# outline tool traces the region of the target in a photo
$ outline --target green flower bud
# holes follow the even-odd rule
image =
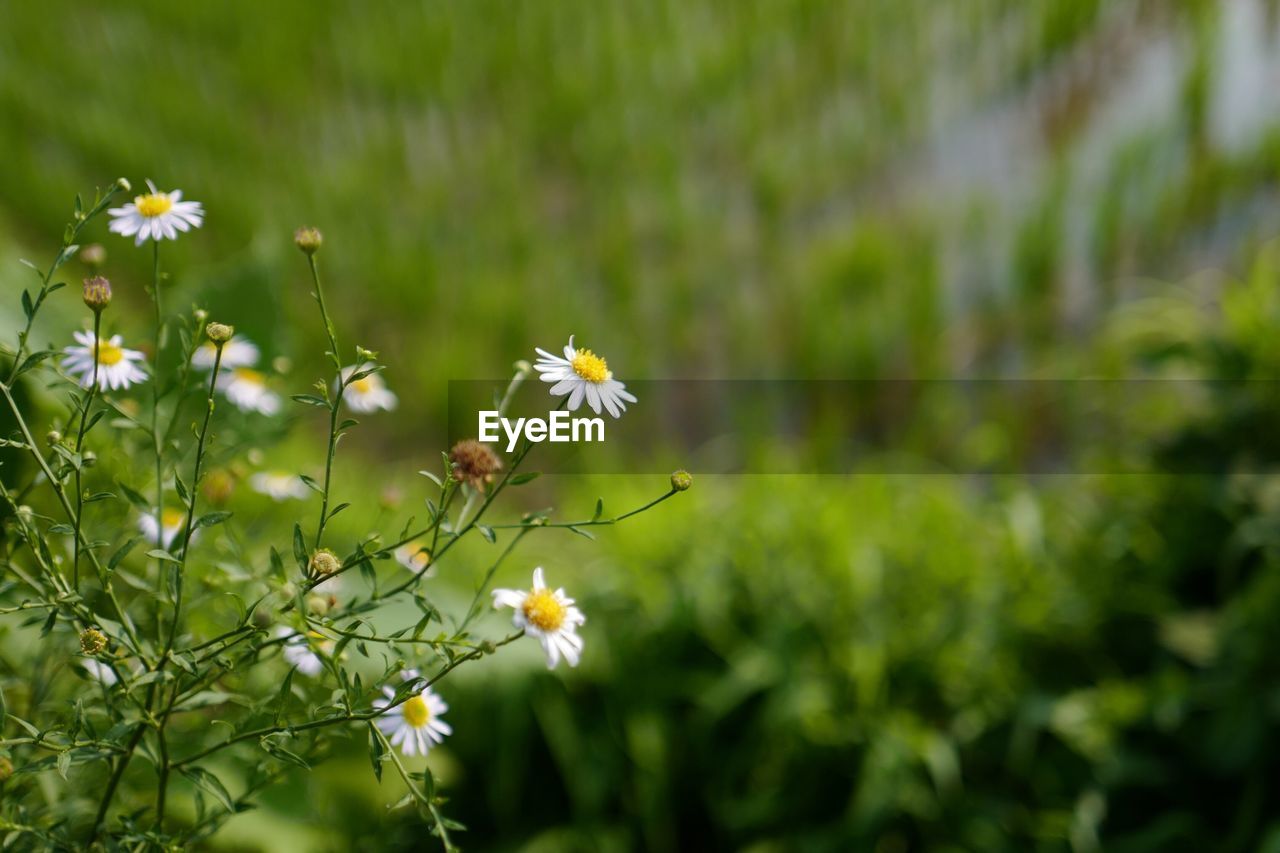
[[[323,239],[321,232],[317,229],[313,227],[303,227],[296,230],[294,236],[294,241],[298,248],[306,254],[310,256],[318,252],[322,245]]]
[[[102,632],[95,628],[90,627],[84,630],[80,635],[79,639],[81,648],[84,654],[91,656],[99,654],[107,647],[108,641],[106,637]]]
[[[693,481],[692,474],[682,469],[673,472],[670,479],[671,487],[674,491],[685,491],[689,489]]]
[[[220,323],[209,323],[206,327],[205,331],[208,338],[216,344],[223,344],[230,340],[234,333],[234,327]]]
[[[312,576],[319,577],[330,575],[341,568],[341,561],[333,551],[323,547],[313,553],[309,562],[309,569]]]

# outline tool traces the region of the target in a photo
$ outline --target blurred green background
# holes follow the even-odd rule
[[[1078,377],[1274,378],[1280,359],[1275,237],[1280,227],[1280,4],[1266,0],[729,0],[589,2],[93,4],[0,2],[0,286],[13,295],[28,282],[17,257],[43,258],[60,233],[74,193],[123,175],[181,189],[207,206],[206,227],[165,250],[173,306],[199,302],[293,365],[282,386],[299,393],[323,370],[321,334],[291,230],[305,223],[325,230],[323,265],[342,340],[380,351],[402,408],[368,421],[341,449],[342,491],[373,497],[396,485],[410,514],[425,495],[413,472],[438,460],[449,380],[503,378],[511,362],[570,335],[606,354],[620,379]],[[1239,384],[1180,407],[1130,413],[1117,443],[1067,442],[1081,476],[964,475],[967,469],[1017,470],[1056,429],[1015,406],[957,438],[940,399],[925,424],[892,424],[902,459],[957,442],[957,470],[914,475],[700,477],[691,492],[590,543],[549,534],[502,571],[500,586],[520,585],[536,561],[579,597],[588,616],[584,666],[547,675],[528,647],[463,670],[442,687],[457,735],[432,757],[472,849],[597,850],[1280,850],[1280,569],[1279,411]],[[375,785],[357,741],[348,760],[291,780],[209,842],[216,850],[421,850],[423,828],[383,809],[398,793]],[[665,490],[662,477],[545,477],[521,499],[587,516],[598,493],[620,510]],[[112,315],[123,334],[146,335],[148,255],[100,229],[117,295],[137,309]],[[298,437],[268,453],[271,467],[314,466],[324,426],[301,414]],[[471,590],[484,553],[440,570],[440,595]],[[1109,475],[1126,461],[1154,471],[1191,457],[1203,475]],[[815,449],[843,437],[833,422],[807,436]],[[351,536],[386,518],[346,518]],[[2,305],[6,327],[19,315],[16,294]],[[294,507],[278,515],[283,546]]]

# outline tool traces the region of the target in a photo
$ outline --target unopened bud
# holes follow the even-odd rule
[[[62,434],[56,430],[50,430],[46,436],[46,443],[51,447],[60,443],[63,438]]]
[[[198,324],[204,324],[208,318],[208,312],[202,308],[196,308],[193,313],[194,318]]]
[[[479,650],[484,654],[491,655],[495,653],[497,649],[496,645],[490,640],[484,640],[479,645]]]
[[[306,600],[306,606],[309,614],[315,616],[323,616],[329,612],[331,605],[331,600],[329,596],[317,594],[310,594]]]
[[[682,469],[673,472],[670,479],[671,487],[674,491],[685,491],[689,489],[693,481],[692,474]]]
[[[332,574],[341,568],[341,562],[334,552],[326,548],[322,548],[313,553],[309,562],[309,569],[312,576],[320,577]]]
[[[8,780],[12,775],[14,771],[14,767],[10,760],[4,757],[0,757],[0,784]]]
[[[86,306],[96,313],[102,312],[110,303],[112,298],[112,289],[108,279],[101,276],[94,276],[83,281],[83,300]]]
[[[84,654],[91,656],[97,655],[105,649],[107,645],[107,638],[102,632],[95,628],[90,627],[84,630],[80,635],[79,639],[81,648]]]
[[[234,334],[234,327],[224,324],[216,322],[207,324],[205,331],[208,338],[216,344],[224,344],[231,339]]]
[[[91,467],[96,464],[98,458],[95,452],[91,451],[84,451],[82,458],[82,463],[83,467]]]
[[[121,177],[116,180],[116,185],[118,189],[124,192],[129,192],[132,188],[130,183],[125,177]]]
[[[321,232],[317,229],[313,227],[304,227],[296,230],[294,236],[295,243],[299,249],[309,256],[315,254],[322,247],[323,239]]]

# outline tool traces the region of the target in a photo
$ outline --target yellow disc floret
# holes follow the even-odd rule
[[[237,368],[233,371],[236,378],[242,381],[255,385],[261,386],[265,385],[265,377],[261,372],[248,368],[243,367]]]
[[[408,725],[414,728],[420,728],[426,725],[430,719],[431,714],[426,702],[421,695],[415,695],[403,703],[402,710],[403,718]]]
[[[554,632],[561,627],[567,614],[567,608],[560,602],[552,591],[547,589],[530,591],[521,607],[525,617],[530,624],[544,632]]]
[[[357,392],[361,394],[366,394],[373,390],[373,383],[370,377],[363,377],[349,383],[349,387],[353,388]]]
[[[161,514],[162,527],[170,529],[183,526],[185,522],[185,513],[177,508],[166,507]]]
[[[135,206],[139,214],[147,218],[155,218],[168,212],[173,207],[173,202],[167,194],[161,193],[154,193],[135,197]]]
[[[100,341],[97,345],[97,358],[100,365],[107,366],[112,366],[121,362],[124,358],[124,353],[121,347],[105,341]]]
[[[571,363],[573,370],[579,377],[594,383],[602,383],[612,378],[612,373],[608,370],[606,360],[587,349],[578,349]]]

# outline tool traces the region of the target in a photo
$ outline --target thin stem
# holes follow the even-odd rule
[[[211,374],[205,414],[198,436],[185,524],[182,533],[182,545],[176,570],[178,577],[175,585],[173,616],[162,659],[166,661],[173,648],[180,620],[184,583],[185,566],[194,529],[194,517],[209,425],[215,406],[215,390],[225,341],[216,341],[215,357]],[[162,829],[165,813],[168,779],[171,765],[169,759],[165,729],[179,690],[175,683],[169,703],[160,719],[158,727],[158,738],[161,755],[158,784],[156,816],[156,826]]]
[[[317,301],[330,346],[329,354],[334,364],[337,380],[337,388],[335,396],[329,401],[330,415],[329,436],[322,493],[322,503],[315,538],[314,547],[318,549],[321,545],[324,531],[329,517],[328,512],[333,465],[339,433],[338,426],[338,418],[346,385],[342,370],[334,329],[328,314],[315,256],[311,254],[308,259]]]
[[[156,498],[154,510],[157,535],[157,549],[164,549],[168,543],[165,543],[163,517],[164,489],[163,464],[163,443],[159,429],[160,387],[160,358],[163,341],[163,324],[159,252],[159,241],[153,238],[153,274],[152,293],[155,310],[155,323],[153,359],[151,431],[155,464],[155,484]],[[165,573],[163,561],[157,559],[157,604],[163,595]],[[160,621],[157,608],[157,632]]]
[[[101,310],[94,310],[94,357],[91,381],[81,411],[79,426],[75,447],[75,455],[81,459],[81,464],[75,468],[76,501],[73,571],[73,589],[78,590],[81,547],[81,531],[83,515],[83,504],[82,467],[83,463],[82,450],[91,408],[97,391],[100,360],[100,344]]]
[[[414,694],[410,694],[386,706],[359,713],[350,713],[292,724],[278,724],[241,733],[172,764],[173,768],[181,768],[237,743],[286,731],[293,733],[351,722],[367,722],[385,714],[409,699]],[[456,658],[444,667],[431,679],[424,684],[424,688],[433,685],[450,672],[465,662],[479,658],[485,654],[484,649],[476,649]],[[507,645],[525,635],[521,630],[493,644],[495,649]]]
[[[370,723],[369,727],[381,744],[384,751],[390,758],[399,775],[413,797],[429,810],[435,823],[438,834],[446,853],[458,850],[453,844],[444,823],[444,819],[435,802],[419,789],[403,764],[396,752],[396,748],[392,746],[377,725]]]

